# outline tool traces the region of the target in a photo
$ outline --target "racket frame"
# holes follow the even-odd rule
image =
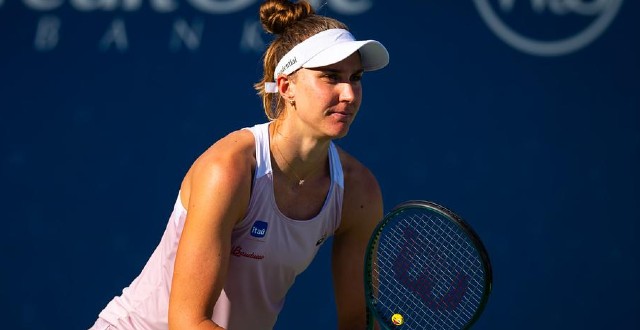
[[[480,256],[484,270],[484,285],[485,289],[480,302],[473,316],[462,329],[464,330],[468,329],[478,320],[486,305],[492,289],[493,274],[490,259],[487,251],[479,236],[468,223],[455,213],[449,209],[435,202],[423,200],[410,200],[401,203],[394,207],[382,220],[375,228],[371,236],[366,250],[365,257],[364,278],[366,307],[367,329],[374,329],[374,324],[377,319],[380,330],[393,330],[401,326],[392,327],[388,326],[389,320],[384,320],[377,314],[375,305],[377,300],[374,296],[372,283],[373,279],[373,249],[377,244],[383,229],[389,223],[395,219],[396,215],[409,208],[426,208],[437,212],[450,219],[466,233],[477,250]]]

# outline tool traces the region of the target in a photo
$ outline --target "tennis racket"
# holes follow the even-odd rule
[[[427,201],[409,201],[396,206],[377,226],[368,244],[365,263],[365,289],[367,308],[367,329],[372,329],[377,321],[381,330],[400,329],[404,330],[425,329],[469,329],[480,316],[488,300],[492,283],[492,272],[488,254],[479,237],[468,224],[451,211],[440,205]]]

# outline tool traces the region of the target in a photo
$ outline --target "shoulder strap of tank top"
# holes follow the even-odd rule
[[[246,128],[253,133],[255,141],[256,163],[256,179],[263,176],[268,173],[272,171],[270,158],[269,141],[269,133],[268,128],[269,122],[261,124]]]
[[[329,155],[331,174],[332,180],[342,188],[344,188],[344,177],[340,159],[339,154],[337,148],[332,141],[329,148]]]

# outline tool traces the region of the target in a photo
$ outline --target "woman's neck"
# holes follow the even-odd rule
[[[328,173],[328,150],[330,141],[322,141],[299,133],[299,130],[295,130],[291,129],[279,122],[274,122],[270,127],[270,143],[271,155],[275,162],[281,172],[290,177],[297,180],[302,184],[311,178],[319,176],[320,173]]]

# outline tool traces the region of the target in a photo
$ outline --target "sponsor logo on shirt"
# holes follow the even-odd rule
[[[264,238],[267,232],[268,227],[268,223],[263,221],[257,220],[256,220],[253,225],[251,229],[250,235],[253,237],[258,238]]]
[[[233,246],[230,254],[236,257],[243,257],[260,260],[264,258],[265,256],[264,255],[260,255],[252,252],[248,252],[244,251],[242,247],[238,245],[239,246]]]
[[[320,239],[316,242],[316,246],[318,246],[322,244],[327,238],[328,235],[325,232]]]

